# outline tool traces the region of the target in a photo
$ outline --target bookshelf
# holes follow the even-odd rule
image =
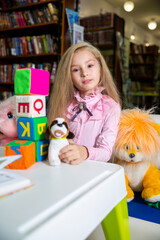
[[[91,43],[100,50],[105,59],[114,79],[120,93],[122,93],[122,75],[120,67],[120,63],[118,54],[117,37],[117,33],[118,31],[121,35],[123,39],[124,37],[124,23],[125,25],[124,19],[119,17],[119,16],[112,12],[106,12],[108,13],[87,17],[83,18],[80,20],[80,24],[85,27],[84,35],[84,39],[89,42]]]
[[[134,105],[139,105],[137,106],[141,107],[151,108],[155,103],[156,105],[159,94],[157,91],[156,87],[157,83],[156,74],[156,69],[158,58],[158,46],[154,45],[147,46],[143,45],[138,45],[134,43],[130,43],[130,52],[129,67],[130,77],[132,84],[132,93],[133,99],[136,99],[135,103],[133,100]]]
[[[74,9],[74,1],[64,0],[50,0],[38,1],[27,0],[23,1],[17,0],[12,1],[4,0],[0,0],[0,23],[1,21],[0,30],[0,92],[6,91],[13,92],[14,75],[17,68],[28,67],[34,67],[47,70],[51,73],[51,84],[53,81],[56,68],[61,56],[68,46],[66,37],[67,29],[67,20],[65,14],[65,8],[69,7],[70,9]]]

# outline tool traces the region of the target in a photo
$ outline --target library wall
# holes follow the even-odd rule
[[[130,38],[130,35],[134,32],[135,35],[136,33],[136,38],[135,43],[140,44],[144,44],[146,40],[151,44],[160,46],[160,40],[156,39],[142,28],[141,28],[134,23],[134,19],[127,14],[129,13],[127,13],[119,8],[120,7],[115,7],[108,3],[104,0],[98,0],[100,1],[94,0],[90,0],[84,1],[86,0],[81,0],[80,15],[80,17],[84,17],[94,15],[99,14],[101,10],[104,12],[113,12],[115,13],[124,19],[127,24],[125,24],[125,37]]]

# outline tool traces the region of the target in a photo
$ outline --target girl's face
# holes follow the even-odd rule
[[[92,91],[96,89],[100,80],[100,65],[96,58],[95,57],[90,51],[86,50],[77,50],[74,54],[72,59],[71,66],[71,75],[74,86],[79,90],[80,94],[81,97],[85,97],[84,96],[89,94],[93,92]]]

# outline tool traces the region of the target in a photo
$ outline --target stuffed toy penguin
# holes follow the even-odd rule
[[[151,203],[160,202],[160,172],[157,167],[159,163],[158,162],[158,156],[160,152],[160,137],[157,130],[158,126],[152,119],[149,114],[149,111],[141,110],[137,108],[135,109],[127,110],[123,110],[120,119],[119,128],[116,140],[113,151],[113,157],[112,161],[123,166],[125,172],[127,195],[127,201],[130,202],[134,197],[134,192],[142,192],[141,195],[144,200]]]
[[[48,152],[48,159],[51,166],[57,166],[61,164],[61,161],[59,157],[59,151],[65,146],[69,144],[68,140],[66,139],[68,138],[72,139],[74,136],[74,134],[69,131],[69,129],[67,121],[62,118],[58,118],[54,119],[49,127],[50,142]]]
[[[14,140],[18,139],[17,123],[16,110],[16,98],[14,95],[13,97],[9,97],[9,98],[5,100],[0,102],[0,146],[3,146],[9,143]]]

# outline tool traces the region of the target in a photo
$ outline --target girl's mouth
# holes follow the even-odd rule
[[[82,81],[83,84],[87,84],[91,82],[92,80],[91,79],[87,79]]]

